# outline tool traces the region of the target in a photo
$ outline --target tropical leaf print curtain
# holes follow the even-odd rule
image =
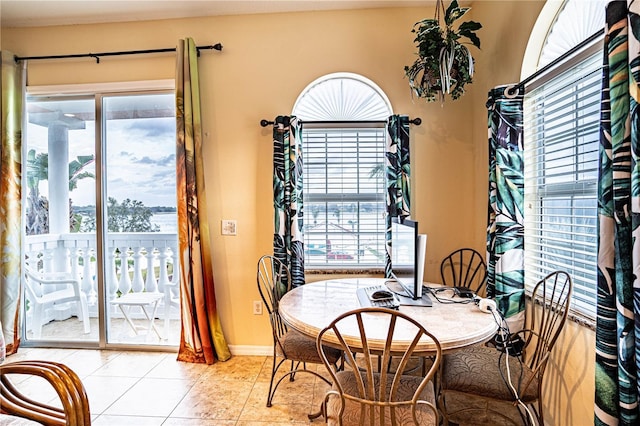
[[[606,10],[606,31],[605,35],[600,133],[600,161],[598,199],[598,252],[595,390],[595,425],[636,425],[640,423],[638,388],[638,376],[640,357],[640,242],[640,164],[638,160],[640,153],[639,131],[640,119],[639,103],[640,71],[640,3],[634,2],[615,1],[609,3]]]
[[[304,267],[303,219],[303,159],[301,123],[295,116],[278,116],[275,120],[273,130],[273,182],[274,204],[274,239],[273,244],[274,256],[280,260],[289,267],[292,279],[292,288],[305,284]]]
[[[512,333],[524,327],[524,202],[523,121],[523,107],[524,87],[519,86],[500,86],[490,90],[488,98],[489,179],[488,227],[487,232],[487,296],[495,298],[500,310],[506,319]]]
[[[182,361],[212,364],[216,359],[224,361],[231,357],[217,313],[207,211],[207,204],[204,185],[204,165],[202,159],[202,136],[197,53],[194,41],[190,38],[179,41],[177,51],[176,82],[176,133],[178,230],[180,271],[181,322],[182,328],[178,359]]]
[[[6,51],[1,51],[1,99],[0,188],[0,235],[0,322],[5,340],[7,355],[17,351],[19,344],[19,317],[21,289],[21,233],[22,229],[21,214],[21,177],[22,117],[23,81],[21,69],[15,62],[13,53]]]
[[[387,213],[386,218],[386,230],[385,239],[386,253],[385,274],[386,278],[391,278],[391,230],[392,218],[397,217],[403,218],[410,215],[410,177],[411,173],[410,160],[409,117],[405,115],[391,115],[388,120],[387,128],[388,132],[385,157],[386,169],[386,181],[387,185],[386,202]]]

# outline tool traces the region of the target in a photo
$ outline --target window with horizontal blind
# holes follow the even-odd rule
[[[525,199],[525,277],[527,289],[531,289],[539,279],[556,270],[564,270],[571,275],[574,285],[574,294],[571,307],[574,311],[590,318],[595,318],[597,247],[597,196],[600,100],[602,69],[601,40],[586,47],[551,70],[526,89],[524,109]]]
[[[303,123],[304,156],[305,250],[308,263],[316,265],[361,265],[380,266],[384,261],[384,214],[385,210],[384,189],[385,126],[381,122],[377,127],[331,128],[314,128]]]
[[[315,81],[304,90],[295,105],[292,113],[302,120],[304,221],[305,268],[383,268],[385,260],[385,167],[386,121],[391,112],[388,99],[374,83],[364,77],[348,73],[338,73],[325,76]]]

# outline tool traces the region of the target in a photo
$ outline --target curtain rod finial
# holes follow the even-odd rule
[[[421,125],[422,122],[421,118],[417,117],[412,120],[410,120],[410,124],[411,123],[415,125]]]
[[[263,127],[266,127],[271,124],[275,124],[274,123],[273,121],[269,121],[265,119],[263,119],[260,121],[260,125]]]

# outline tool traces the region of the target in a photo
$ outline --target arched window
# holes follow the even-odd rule
[[[574,284],[572,310],[595,319],[597,244],[597,190],[600,102],[602,67],[602,45],[606,1],[565,0],[554,17],[551,27],[537,25],[533,32],[541,32],[547,35],[538,51],[530,51],[531,41],[525,56],[525,64],[532,56],[537,57],[535,70],[544,70],[526,85],[524,112],[525,191],[525,278],[528,289],[548,273],[557,270],[567,271],[572,276]],[[558,7],[549,2],[545,7]]]
[[[350,73],[334,73],[322,77],[309,84],[298,97],[293,109],[293,114],[305,122],[316,121],[385,121],[392,113],[391,105],[387,97],[377,85],[364,77]]]
[[[305,264],[307,269],[332,267],[346,268],[383,267],[385,260],[384,240],[385,236],[385,192],[384,171],[386,130],[385,124],[392,111],[389,101],[380,88],[371,81],[361,76],[348,73],[336,73],[321,77],[307,86],[296,102],[292,112],[303,121],[302,134],[304,157],[304,222]]]
[[[590,1],[578,0],[567,0],[563,4],[547,36],[543,47],[540,52],[538,69],[550,63],[580,44],[595,34],[602,31],[605,23],[605,8],[608,0],[594,0]]]

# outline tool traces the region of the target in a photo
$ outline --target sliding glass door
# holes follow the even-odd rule
[[[177,317],[177,272],[175,268],[177,251],[175,113],[173,93],[104,96],[102,100],[105,190],[103,198],[106,216],[105,265],[106,293],[109,330],[108,343],[136,342],[146,344],[168,343],[178,338]]]
[[[27,103],[28,125],[26,135],[25,254],[24,340],[36,344],[44,342],[65,346],[149,345],[154,346],[177,345],[179,335],[176,255],[177,251],[175,172],[175,120],[173,91],[132,93],[94,94],[79,97],[59,96],[30,96]]]
[[[95,102],[93,97],[39,97],[29,99],[27,106],[26,159],[23,163],[25,180],[23,196],[25,208],[25,245],[24,304],[25,340],[30,341],[69,341],[98,342],[97,289],[95,285],[96,231],[86,225],[95,215],[96,199]],[[90,309],[88,316],[82,314]]]

